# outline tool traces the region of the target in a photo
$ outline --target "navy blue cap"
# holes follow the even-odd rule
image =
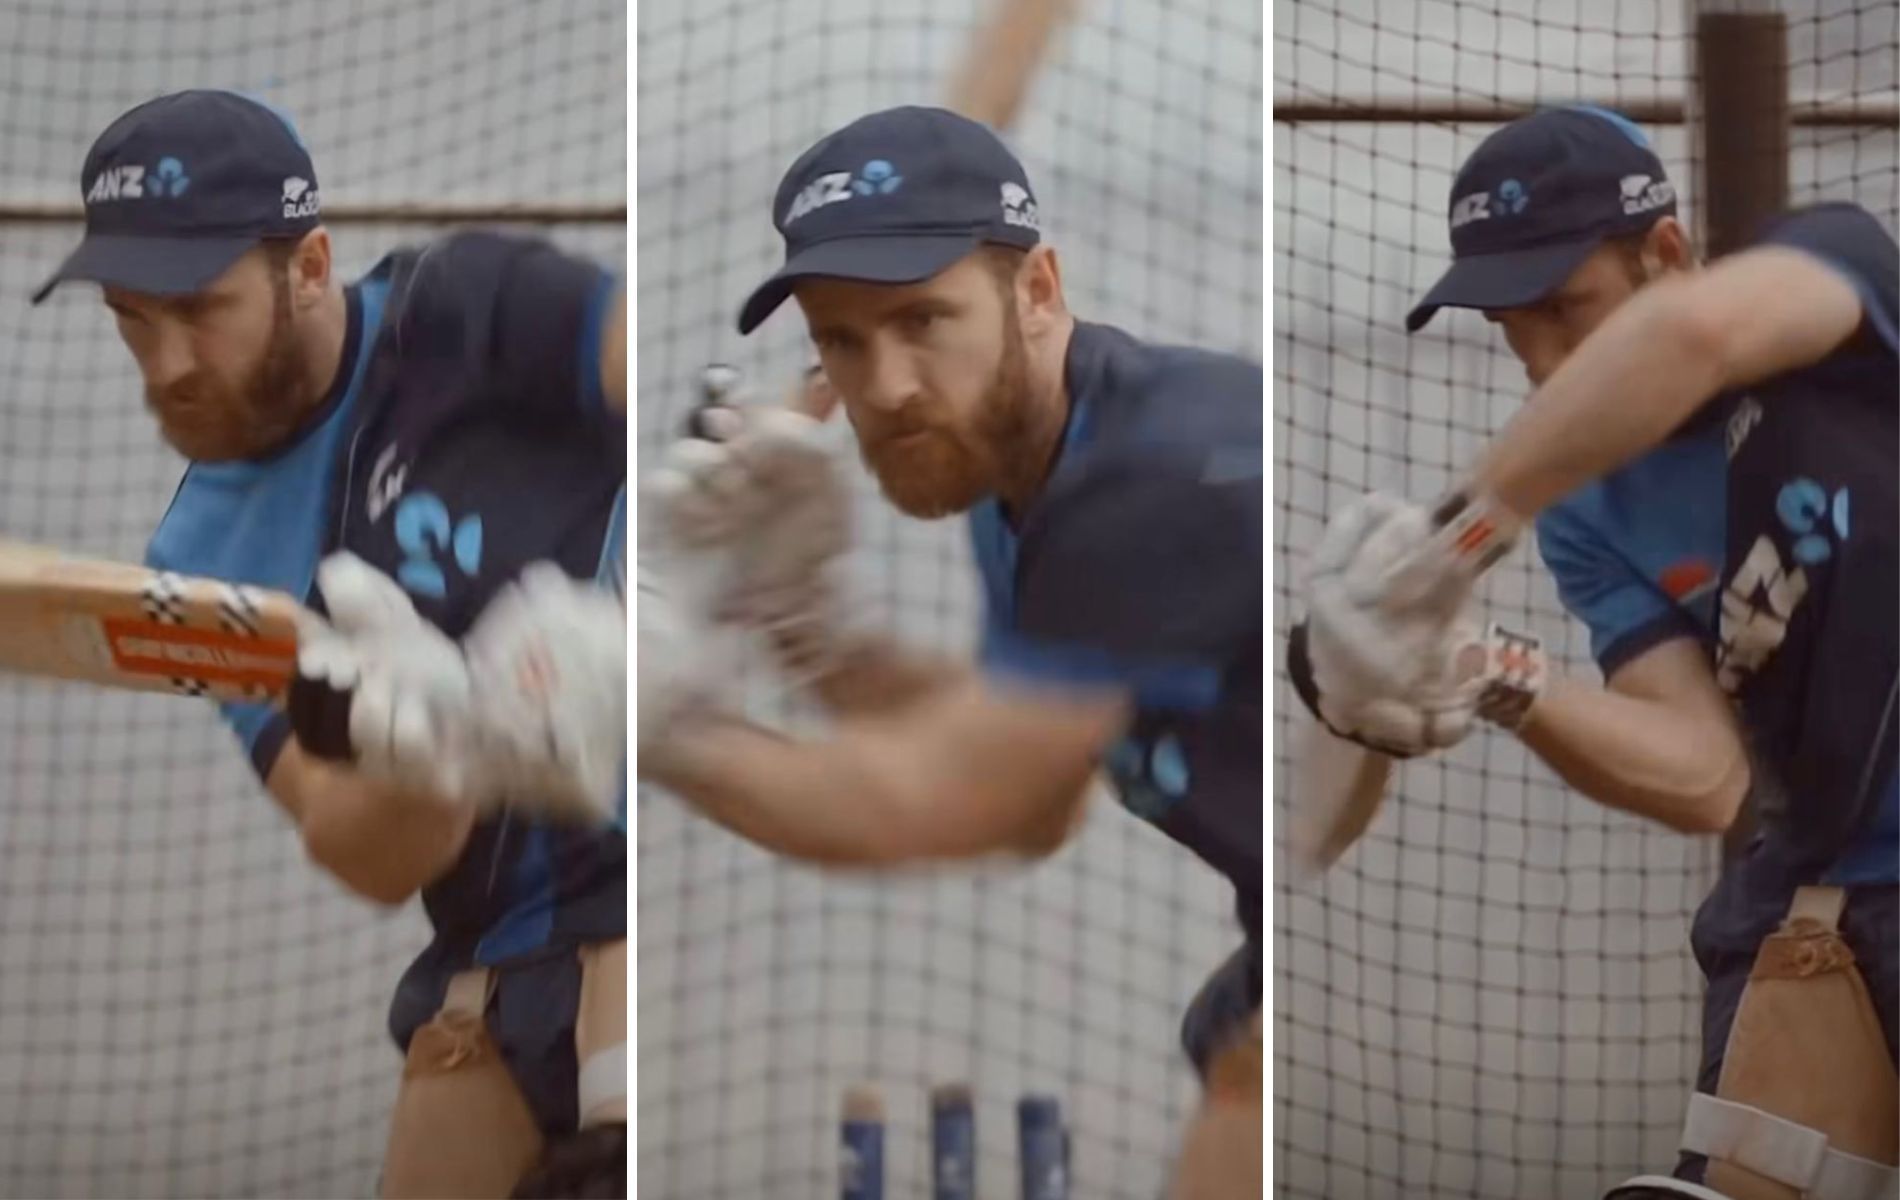
[[[317,179],[309,156],[289,121],[265,104],[226,90],[190,90],[160,97],[135,107],[114,121],[94,142],[82,166],[80,183],[85,207],[85,235],[80,245],[32,297],[37,305],[61,281],[85,280],[155,295],[187,295],[205,286],[263,238],[297,237],[320,225]]]
[[[989,127],[942,108],[901,107],[870,114],[827,136],[800,156],[783,177],[774,201],[774,222],[786,244],[783,267],[754,291],[741,310],[737,328],[749,334],[790,295],[798,279],[819,276],[886,284],[916,283],[932,277],[988,241],[1029,249],[1040,241],[1037,204],[1021,164]]]
[[[1658,218],[1676,213],[1675,190],[1640,129],[1619,114],[1589,105],[1542,111],[1512,122],[1487,137],[1460,168],[1450,192],[1450,233],[1455,262],[1406,319],[1408,332],[1422,328],[1440,307],[1503,309],[1535,303],[1556,289],[1605,239],[1647,230]]]

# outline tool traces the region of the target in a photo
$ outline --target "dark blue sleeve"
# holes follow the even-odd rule
[[[1096,457],[1060,474],[1034,509],[1018,547],[1012,618],[1005,629],[993,622],[984,653],[989,668],[1047,681],[1129,688],[1144,706],[1203,710],[1219,700],[1222,682],[1245,654],[1259,655],[1263,607],[1262,490],[1259,447],[1202,450],[1168,447]]]
[[[1782,217],[1765,231],[1758,244],[1786,246],[1804,251],[1838,272],[1860,295],[1866,328],[1891,352],[1900,353],[1900,250],[1894,239],[1868,211],[1854,204],[1836,203],[1802,209]]]
[[[502,405],[528,405],[555,415],[579,415],[615,423],[625,418],[606,411],[599,364],[603,330],[621,281],[596,264],[567,255],[541,239],[497,233],[471,232],[454,235],[429,247],[417,260],[411,281],[401,302],[396,328],[405,350],[459,359],[463,369],[480,382],[483,395]]]

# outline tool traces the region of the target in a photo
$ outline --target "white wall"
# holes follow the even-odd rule
[[[427,936],[417,908],[385,917],[316,873],[212,714],[193,703],[0,681],[0,1196],[330,1196],[371,1194],[400,1062],[384,1028],[395,977]],[[125,108],[163,91],[198,85],[262,90],[298,119],[328,203],[620,201],[625,198],[625,10],[612,2],[364,4],[0,0],[0,204],[76,204],[79,165],[92,138]],[[137,378],[92,287],[73,285],[36,310],[25,298],[80,237],[77,223],[0,224],[0,534],[106,555],[137,557],[183,467],[158,441],[141,404]],[[333,227],[342,269],[356,274],[397,243],[429,235],[423,227]],[[625,231],[618,225],[561,232],[561,240],[610,264],[624,263]]]
[[[671,796],[643,795],[639,813],[639,1186],[673,1198],[821,1196],[834,1188],[838,1105],[848,1083],[879,1084],[891,1113],[888,1196],[926,1196],[927,1090],[934,1081],[966,1081],[976,1089],[983,1194],[1015,1194],[1014,1098],[1025,1089],[1057,1092],[1074,1128],[1074,1195],[1145,1200],[1157,1195],[1193,1090],[1176,1042],[1181,1007],[1237,940],[1230,899],[1208,869],[1108,801],[1095,806],[1081,840],[1033,870],[946,870],[931,876],[857,880],[784,865],[693,818]],[[638,19],[639,432],[647,457],[685,412],[698,366],[712,359],[738,362],[776,390],[802,364],[797,316],[783,313],[743,342],[731,325],[744,295],[774,268],[780,253],[768,206],[783,169],[828,129],[886,104],[939,101],[946,70],[965,44],[977,4],[894,0],[644,0]],[[1258,356],[1261,346],[1261,14],[1231,0],[1091,0],[1034,92],[1013,143],[1027,168],[1077,312],[1139,333]],[[961,525],[898,520],[864,488],[860,569],[874,614],[928,646],[968,645],[978,613]],[[749,690],[761,716],[789,717],[755,662]]]
[[[1687,952],[1688,917],[1713,878],[1715,848],[1611,813],[1574,795],[1505,737],[1478,736],[1441,760],[1401,767],[1396,794],[1364,842],[1315,888],[1279,887],[1275,915],[1275,1174],[1281,1196],[1315,1198],[1591,1196],[1634,1171],[1668,1169],[1697,1055],[1699,977]],[[1406,337],[1402,318],[1445,266],[1444,207],[1453,171],[1491,127],[1277,123],[1274,129],[1273,323],[1278,624],[1291,621],[1294,574],[1331,511],[1371,486],[1432,498],[1526,394],[1521,370],[1478,315],[1446,311],[1421,335]],[[1273,95],[1282,99],[1641,100],[1680,96],[1687,57],[1680,0],[1514,3],[1275,0]],[[1892,4],[1840,2],[1789,8],[1793,94],[1893,100],[1896,32]],[[1900,220],[1900,184],[1892,132],[1797,134],[1791,174],[1795,199],[1856,198],[1892,226]],[[1493,614],[1543,635],[1570,670],[1594,678],[1584,631],[1565,615],[1528,546],[1486,582]],[[1695,184],[1682,129],[1650,130],[1693,214]],[[1282,690],[1275,783],[1285,813],[1285,770],[1298,699]]]

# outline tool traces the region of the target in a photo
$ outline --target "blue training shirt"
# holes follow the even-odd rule
[[[1222,872],[1235,885],[1241,921],[1252,936],[1261,934],[1263,777],[1262,370],[1257,364],[1198,350],[1147,345],[1114,328],[1077,322],[1064,370],[1071,410],[1059,456],[1042,491],[1023,513],[1007,513],[994,497],[972,509],[969,522],[984,586],[986,618],[981,657],[986,672],[1032,686],[1117,687],[1132,692],[1137,715],[1104,764],[1122,803]]]
[[[467,233],[389,255],[347,291],[349,328],[336,378],[329,395],[291,444],[258,461],[191,464],[148,548],[149,564],[280,589],[322,611],[313,584],[317,563],[333,551],[350,550],[401,583],[422,616],[454,638],[466,632],[495,591],[538,558],[625,593],[625,417],[605,410],[598,367],[601,330],[617,280],[595,265],[565,256],[540,240],[489,233]],[[625,937],[626,866],[625,795],[619,828],[579,829],[500,814],[478,824],[456,866],[422,891],[436,939],[422,959],[434,972],[501,963],[548,948]],[[291,735],[286,715],[271,706],[230,702],[221,709],[263,779]]]
[[[1866,884],[1900,882],[1900,785],[1895,772],[1900,715],[1895,712],[1900,653],[1895,624],[1900,608],[1900,251],[1891,235],[1865,210],[1850,204],[1827,204],[1788,213],[1763,232],[1757,244],[1792,248],[1822,263],[1854,288],[1863,314],[1855,334],[1820,361],[1727,397],[1715,414],[1723,420],[1729,457],[1727,566],[1719,627],[1718,679],[1740,703],[1762,787],[1756,793],[1768,837],[1783,844],[1793,865],[1820,864],[1824,882]]]
[[[1900,791],[1893,765],[1896,558],[1892,555],[1896,478],[1895,254],[1893,241],[1868,213],[1852,205],[1824,205],[1786,215],[1757,241],[1804,250],[1844,275],[1861,296],[1865,314],[1861,333],[1821,362],[1718,399],[1657,450],[1551,505],[1536,523],[1539,548],[1566,606],[1590,631],[1592,652],[1606,678],[1643,651],[1674,637],[1697,637],[1714,655],[1721,683],[1739,702],[1756,769],[1756,800],[1788,880],[1803,872],[1837,883],[1890,883],[1900,880]],[[1856,581],[1852,588],[1835,584],[1846,572]]]

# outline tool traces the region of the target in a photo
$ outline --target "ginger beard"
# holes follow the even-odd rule
[[[899,417],[886,428],[871,429],[854,417],[861,459],[878,480],[883,495],[905,515],[932,520],[966,511],[1007,481],[1020,479],[1039,470],[1040,465],[1022,461],[1029,452],[1029,399],[1028,356],[1019,321],[1013,288],[1005,290],[999,363],[968,417],[960,419],[951,410],[938,420],[925,413],[909,420]]]
[[[298,426],[308,409],[301,391],[307,386],[309,354],[298,331],[293,326],[287,274],[279,271],[272,279],[272,319],[267,341],[257,361],[233,385],[203,365],[167,387],[145,389],[145,403],[159,423],[162,436],[175,449],[191,461],[214,462],[256,457],[283,443]]]

